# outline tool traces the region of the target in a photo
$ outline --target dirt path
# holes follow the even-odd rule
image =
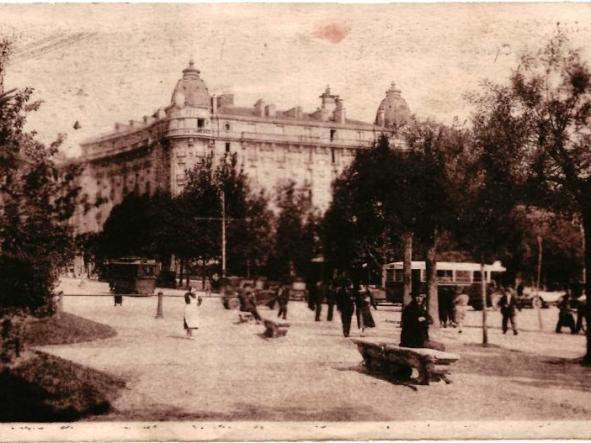
[[[393,384],[365,373],[360,364],[361,358],[354,345],[341,335],[339,317],[331,323],[313,321],[313,313],[302,303],[290,303],[289,319],[292,325],[286,338],[271,340],[262,338],[263,326],[251,324],[236,324],[237,312],[223,309],[218,298],[206,299],[200,310],[202,326],[193,340],[185,339],[182,327],[183,298],[164,298],[164,319],[155,320],[156,298],[126,298],[122,307],[114,308],[110,297],[65,297],[66,311],[112,326],[119,334],[115,337],[95,342],[42,348],[47,352],[122,377],[128,381],[126,389],[114,404],[115,412],[99,419],[123,420],[194,419],[217,420],[372,420],[528,420],[591,419],[591,370],[579,366],[571,359],[582,354],[584,337],[537,332],[534,311],[523,311],[520,321],[526,331],[517,336],[503,336],[498,328],[491,329],[490,338],[495,347],[478,347],[481,331],[475,327],[479,320],[478,312],[468,312],[468,326],[460,336],[455,329],[443,329],[437,336],[462,358],[452,369],[452,385],[410,386]],[[377,328],[369,334],[397,339],[398,332],[392,321],[399,318],[399,312],[391,308],[381,308],[375,313]],[[545,320],[548,330],[555,311],[547,311]],[[491,313],[491,324],[496,326],[501,323],[497,313]],[[275,316],[276,312],[261,308],[262,316]]]

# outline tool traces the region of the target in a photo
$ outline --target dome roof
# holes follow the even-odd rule
[[[183,70],[183,76],[178,82],[173,92],[171,100],[171,104],[181,107],[187,106],[201,108],[210,108],[210,98],[206,84],[199,76],[200,71],[195,68],[192,60],[191,60],[188,67]]]
[[[410,119],[411,113],[407,103],[401,95],[401,90],[397,88],[393,81],[388,91],[386,91],[386,96],[379,105],[376,117],[376,124],[381,126],[390,127],[394,126],[398,127],[407,123]]]

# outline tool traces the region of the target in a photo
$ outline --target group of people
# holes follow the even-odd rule
[[[333,321],[335,306],[340,314],[342,325],[343,334],[346,338],[350,335],[353,316],[355,314],[358,328],[363,336],[366,329],[375,327],[375,322],[371,313],[371,307],[377,310],[377,306],[368,287],[357,283],[346,277],[342,277],[327,281],[313,282],[308,284],[309,289],[308,300],[308,307],[315,312],[315,321],[321,321],[322,305],[327,303],[327,321]]]
[[[568,289],[564,295],[563,295],[558,303],[559,313],[555,333],[561,333],[563,327],[568,327],[572,334],[578,334],[583,328],[585,313],[585,302],[582,301]]]
[[[438,300],[438,310],[440,323],[442,327],[457,327],[459,334],[463,332],[462,326],[465,318],[466,312],[469,302],[469,297],[462,288],[455,289],[452,287],[443,287],[439,289]]]

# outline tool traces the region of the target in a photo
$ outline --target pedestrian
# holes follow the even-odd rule
[[[206,275],[203,283],[205,295],[206,297],[210,297],[211,295],[211,287],[212,289],[210,277]]]
[[[446,349],[443,344],[429,339],[428,327],[432,320],[427,311],[425,303],[426,298],[425,294],[420,293],[412,295],[412,301],[403,308],[401,318],[401,337],[400,346],[412,348],[428,348],[442,351]]]
[[[326,291],[327,289],[325,281],[319,281],[316,285],[316,293],[314,302],[315,314],[315,321],[320,321],[321,317],[322,305],[326,297]]]
[[[502,317],[502,328],[503,334],[506,334],[508,327],[508,322],[510,322],[514,335],[518,335],[518,331],[516,325],[516,318],[517,300],[514,294],[512,292],[510,287],[501,291],[502,295],[499,301],[499,306],[501,311]],[[485,305],[482,309],[486,309]]]
[[[245,312],[250,312],[258,324],[262,319],[258,311],[256,305],[256,297],[251,284],[247,284],[239,294],[240,306],[240,311]]]
[[[278,289],[278,293],[276,299],[278,303],[279,307],[278,314],[277,316],[286,319],[287,313],[287,306],[289,301],[290,289],[290,285],[284,282]]]
[[[349,279],[345,278],[338,289],[337,294],[337,308],[340,312],[344,337],[348,337],[350,333],[351,323],[352,318],[355,308],[355,297],[352,283]]]
[[[334,308],[336,303],[337,297],[337,289],[335,281],[331,280],[328,285],[326,291],[327,315],[327,321],[332,321],[333,319]]]
[[[122,306],[123,295],[119,293],[115,293],[114,296],[114,306]]]
[[[193,338],[192,332],[199,328],[198,314],[198,310],[191,304],[191,300],[197,298],[189,286],[189,291],[185,294],[184,298],[185,300],[184,319],[183,325],[186,332],[188,338]],[[197,308],[201,305],[202,300],[200,296],[197,300]]]
[[[377,308],[370,291],[368,287],[364,286],[360,286],[359,290],[356,293],[356,308],[358,323],[361,329],[361,336],[364,337],[366,328],[372,328],[376,327],[370,308],[371,307]]]
[[[442,327],[453,326],[453,313],[454,309],[453,300],[453,288],[446,286],[441,286],[438,290],[438,310],[440,322]]]
[[[462,289],[458,288],[457,293],[453,301],[454,305],[454,322],[458,328],[458,333],[463,333],[462,329],[463,323],[465,319],[467,309],[469,302],[469,296]]]
[[[585,316],[586,308],[586,299],[583,299],[583,297],[579,297],[576,301],[577,316],[576,325],[575,329],[577,334],[582,330],[584,330],[584,322],[586,322]]]
[[[562,296],[558,305],[559,311],[558,320],[555,331],[557,333],[561,333],[562,327],[567,327],[571,330],[571,334],[575,334],[577,333],[573,311],[573,303],[574,301],[571,297],[570,291],[567,288],[567,292]]]

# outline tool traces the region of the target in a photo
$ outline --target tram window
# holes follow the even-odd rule
[[[461,270],[462,271],[456,271],[456,282],[461,283],[470,283],[470,279],[471,273],[470,271]]]
[[[449,282],[453,281],[453,271],[451,270],[437,270],[437,278],[439,282]]]

